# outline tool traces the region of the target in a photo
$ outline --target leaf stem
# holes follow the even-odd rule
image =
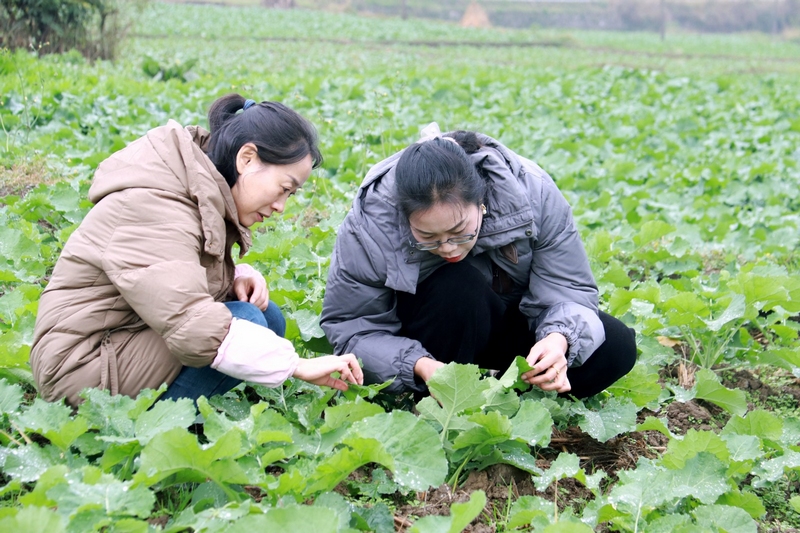
[[[557,477],[554,481],[554,520],[557,524],[558,520],[558,514],[559,516],[558,509],[557,501],[558,499],[558,480]]]
[[[33,445],[33,441],[13,422],[11,422],[11,426],[20,434],[28,445]]]
[[[457,490],[458,480],[463,469],[474,454],[475,450],[474,448],[465,458],[463,462],[459,466],[456,471],[451,478],[449,482],[451,486],[453,491]]]
[[[19,441],[9,434],[2,430],[0,430],[0,435],[2,435],[9,439],[12,442],[19,446],[23,446],[23,444]]]

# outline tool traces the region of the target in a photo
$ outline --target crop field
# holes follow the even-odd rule
[[[142,14],[118,61],[89,63],[76,53],[59,56],[0,51],[0,531],[35,533],[127,532],[488,532],[790,532],[800,526],[800,43],[751,34],[669,36],[554,31],[470,30],[429,21],[364,18],[343,14],[154,3]],[[369,166],[416,140],[420,128],[435,120],[443,130],[470,129],[489,134],[550,172],[574,209],[601,293],[601,307],[636,329],[640,357],[632,373],[598,396],[580,402],[530,390],[518,379],[526,364],[520,357],[506,373],[491,377],[472,366],[446,366],[429,381],[432,398],[391,397],[374,384],[342,393],[291,380],[277,390],[246,385],[199,403],[199,418],[191,401],[156,402],[158,391],[145,391],[136,400],[90,389],[78,410],[38,399],[27,362],[39,295],[66,240],[92,206],[85,198],[94,168],[108,155],[166,120],[205,125],[205,110],[214,99],[233,90],[252,98],[283,101],[313,121],[319,130],[324,162],[283,214],[254,228],[254,245],[244,259],[266,275],[273,299],[289,318],[287,336],[305,357],[330,350],[318,323],[334,236]]]

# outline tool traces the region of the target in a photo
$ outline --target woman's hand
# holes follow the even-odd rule
[[[348,389],[348,382],[359,385],[363,385],[363,373],[356,358],[353,354],[346,354],[339,356],[331,355],[308,359],[301,358],[295,371],[293,377],[318,385],[331,387],[343,391]],[[340,379],[332,376],[333,372],[340,372]]]
[[[269,292],[266,281],[262,275],[254,270],[250,273],[247,273],[236,277],[233,283],[233,292],[238,300],[251,303],[263,311],[267,309],[269,302]]]
[[[414,373],[425,382],[427,382],[436,370],[446,365],[442,362],[429,357],[421,357],[415,364],[414,369]]]
[[[522,379],[529,384],[537,386],[543,390],[548,391],[554,390],[560,393],[571,391],[571,386],[567,378],[567,363],[566,354],[568,346],[567,340],[562,334],[554,332],[538,342],[532,347],[526,359],[533,369],[523,374]]]

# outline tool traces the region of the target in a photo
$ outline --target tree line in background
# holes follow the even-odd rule
[[[75,49],[90,59],[112,59],[116,56],[118,45],[130,27],[135,13],[145,5],[148,0],[0,0],[0,48],[26,48],[45,53],[60,53]]]

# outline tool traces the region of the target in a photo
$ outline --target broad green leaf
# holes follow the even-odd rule
[[[31,444],[23,447],[6,449],[0,448],[0,468],[6,475],[23,482],[34,482],[46,471],[51,467],[65,462],[63,455],[53,446],[42,448],[35,444]],[[85,464],[85,460],[81,459],[79,461]]]
[[[454,417],[449,417],[449,415],[439,404],[433,397],[428,396],[424,398],[418,403],[416,407],[421,419],[438,422],[438,429],[444,428],[444,424],[448,424],[449,431],[465,431],[474,427],[476,425],[469,421],[467,415],[458,415]],[[440,438],[442,443],[446,442],[448,436],[447,432],[442,431]]]
[[[672,470],[679,470],[684,468],[687,460],[692,458],[701,452],[706,452],[715,456],[723,462],[728,462],[730,455],[727,447],[725,443],[719,436],[712,432],[708,431],[698,431],[693,429],[689,429],[682,440],[671,440],[668,445],[667,452],[661,457],[661,464]]]
[[[681,386],[677,384],[672,384],[668,383],[664,385],[674,394],[675,400],[684,403],[688,402],[696,398],[696,387],[692,387],[691,389],[686,389]]]
[[[160,401],[155,403],[152,408],[139,415],[134,426],[135,435],[140,444],[145,445],[157,434],[176,428],[188,428],[196,420],[196,408],[190,399],[183,398],[176,401]]]
[[[751,492],[743,492],[735,490],[722,495],[715,504],[737,507],[742,509],[748,513],[754,519],[758,519],[762,517],[766,514],[766,510],[759,497],[755,494]]]
[[[640,247],[654,243],[663,237],[675,231],[676,228],[666,222],[655,220],[657,221],[650,221],[643,224],[639,232],[633,239],[636,245]]]
[[[635,430],[637,408],[630,400],[613,397],[598,411],[592,411],[584,407],[576,407],[574,411],[580,415],[579,427],[594,438],[601,442],[605,442],[619,434]]]
[[[325,425],[321,427],[322,432],[330,431],[358,421],[377,414],[384,413],[384,409],[376,404],[370,403],[359,397],[354,401],[330,407],[324,410]]]
[[[222,507],[211,507],[203,510],[195,509],[194,505],[187,507],[170,522],[170,527],[165,529],[165,533],[184,533],[189,527],[196,531],[219,532],[232,523],[251,514],[252,500],[246,499],[240,503],[229,503]]]
[[[17,384],[11,384],[5,379],[0,379],[0,413],[5,414],[11,414],[17,412],[23,399],[23,389]]]
[[[427,490],[430,486],[437,487],[443,482],[447,472],[447,461],[437,433],[430,425],[406,411],[394,411],[390,413],[375,415],[355,423],[350,430],[350,435],[379,441],[384,449],[394,460],[393,472],[395,481],[407,487],[417,490]]]
[[[484,457],[479,464],[478,469],[483,469],[491,465],[498,464],[506,464],[511,465],[521,470],[537,476],[542,475],[542,470],[536,466],[536,459],[531,453],[530,449],[527,445],[515,440],[516,441],[507,441],[495,446],[491,453]]]
[[[540,403],[529,400],[524,400],[515,416],[511,418],[512,434],[512,438],[523,440],[527,444],[531,446],[546,446],[549,444],[553,427],[553,421],[549,411]]]
[[[486,381],[480,379],[479,371],[477,365],[468,365],[451,363],[438,369],[427,383],[430,392],[441,405],[445,413],[445,417],[441,422],[445,432],[449,429],[451,420],[459,414],[467,410],[476,409],[483,406],[485,399],[482,393],[490,387]]]
[[[533,479],[538,490],[543,491],[554,481],[564,478],[570,478],[577,477],[579,473],[583,474],[583,470],[579,467],[579,460],[578,456],[570,453],[560,453],[554,462],[552,462],[549,469],[544,472],[541,477]]]
[[[713,320],[707,320],[705,322],[710,331],[716,332],[720,330],[723,326],[732,321],[744,317],[745,311],[745,297],[740,294],[734,294],[729,305],[719,317]]]
[[[205,397],[200,397],[197,402],[198,409],[204,420],[204,428],[203,432],[210,442],[215,442],[232,430],[239,430],[252,439],[255,425],[255,420],[252,412],[255,406],[251,407],[247,416],[241,420],[231,420],[224,412],[220,413],[213,407]],[[290,441],[291,438],[291,428],[287,436]]]
[[[469,421],[474,423],[476,426],[458,434],[453,443],[453,449],[457,450],[471,446],[477,446],[479,450],[484,450],[488,446],[492,446],[511,439],[512,434],[512,424],[508,417],[496,411],[491,411],[487,413],[477,413],[473,414],[468,417]]]
[[[483,510],[486,503],[486,494],[481,490],[471,493],[469,501],[462,503],[454,503],[450,509],[450,516],[448,517],[430,515],[422,518],[414,523],[409,529],[409,533],[459,533],[465,529]]]
[[[735,415],[742,416],[747,410],[747,403],[744,391],[738,390],[731,390],[726,388],[720,384],[719,379],[714,372],[708,369],[701,369],[696,372],[696,398],[705,400],[711,402],[729,412]]]
[[[129,518],[125,518],[116,520],[108,526],[108,533],[150,533],[152,529],[152,525],[148,521]]]
[[[108,391],[92,388],[83,391],[80,396],[86,400],[78,407],[78,414],[86,418],[91,428],[99,430],[101,435],[134,437],[134,421],[131,412],[135,407],[135,401],[128,396],[120,395],[111,395]]]
[[[790,446],[796,445],[800,440],[800,418],[789,418],[783,420],[784,424],[783,431],[780,439],[783,444]]]
[[[384,389],[390,386],[394,382],[393,378],[382,383],[366,385],[360,385],[349,383],[347,391],[341,391],[342,396],[348,400],[355,400],[355,398],[359,397],[363,399],[373,399]]]
[[[318,493],[332,490],[350,474],[358,468],[368,463],[375,463],[380,464],[394,471],[396,467],[394,459],[386,450],[379,441],[369,438],[350,438],[345,441],[350,448],[343,448],[326,457],[317,465],[315,470],[309,477],[308,484],[303,495],[307,497]]]
[[[167,383],[162,383],[158,389],[142,389],[137,395],[134,401],[132,409],[127,413],[131,418],[135,420],[148,410],[152,408],[158,400],[159,397],[167,390]]]
[[[369,507],[359,507],[354,513],[363,518],[365,525],[364,530],[373,531],[376,533],[395,533],[394,517],[387,505],[383,503],[378,503]]]
[[[212,480],[224,488],[230,483],[248,483],[248,478],[232,458],[239,453],[241,443],[240,432],[232,431],[208,448],[202,448],[198,443],[196,437],[182,428],[176,428],[155,435],[143,449],[141,453],[139,472],[135,476],[135,481],[150,486],[171,476],[177,474],[177,478],[183,482],[192,481],[200,482]]]
[[[48,509],[41,507],[30,506],[21,508],[14,516],[7,516],[0,519],[0,530],[8,532],[43,533],[66,533],[66,523],[59,515]]]
[[[646,459],[640,458],[635,470],[622,470],[618,473],[619,481],[612,489],[608,497],[609,502],[617,508],[634,517],[642,516],[651,509],[673,498],[671,494],[667,493],[663,484],[666,479],[666,471],[661,467],[656,466],[654,462]]]
[[[729,489],[726,464],[713,455],[706,452],[700,452],[695,456],[685,461],[684,468],[676,470],[668,470],[665,475],[659,477],[664,483],[657,483],[666,496],[672,498],[679,498],[691,496],[707,504],[712,504]]]
[[[616,397],[627,398],[631,400],[637,407],[643,407],[649,403],[658,399],[661,393],[662,388],[658,380],[659,378],[658,373],[654,371],[648,366],[641,364],[637,364],[630,372],[612,385],[607,390]]]
[[[250,514],[236,521],[224,531],[228,533],[252,533],[256,531],[282,531],[296,533],[338,533],[338,519],[335,511],[323,507],[305,506],[293,506],[289,507],[269,509],[265,514]]]
[[[715,527],[728,533],[757,533],[758,529],[756,522],[743,510],[737,507],[732,507],[724,505],[705,505],[699,507],[693,511],[695,517],[698,525],[713,528]]]
[[[72,409],[61,403],[51,403],[36,397],[33,403],[26,411],[16,418],[16,423],[22,428],[39,433],[47,438],[60,449],[67,450],[74,441],[88,430],[88,423],[82,416],[72,417]]]
[[[767,460],[761,463],[755,468],[753,473],[760,478],[754,486],[763,486],[765,482],[774,482],[783,476],[786,469],[793,470],[800,470],[800,452],[788,450],[781,456]]]
[[[730,286],[736,292],[744,295],[747,305],[753,305],[757,310],[766,309],[770,309],[776,305],[783,305],[789,301],[789,295],[786,289],[780,284],[775,282],[775,277],[761,275],[751,272],[739,274],[735,280]]]
[[[748,461],[755,460],[765,455],[761,448],[761,439],[754,435],[724,434],[719,435],[725,443],[730,453],[730,457],[732,461]]]
[[[155,494],[142,485],[133,487],[131,482],[121,482],[108,475],[103,476],[97,483],[87,483],[79,480],[79,476],[73,474],[67,483],[62,483],[55,486],[47,492],[47,496],[57,503],[59,511],[69,515],[73,515],[81,510],[95,506],[101,510],[105,516],[131,516],[145,518],[151,514],[155,499]]]
[[[685,292],[670,298],[663,304],[663,308],[669,321],[669,325],[677,327],[682,326],[697,326],[703,323],[700,316],[707,314],[707,305],[697,294],[690,292]]]
[[[274,410],[269,408],[267,404],[262,402],[251,407],[249,416],[241,420],[234,422],[227,421],[222,423],[221,418],[210,417],[204,425],[208,428],[211,422],[217,421],[221,424],[213,434],[207,428],[204,432],[212,442],[224,436],[235,427],[243,431],[252,444],[257,445],[273,442],[281,442],[292,443],[295,429],[281,414]]]
[[[668,418],[657,418],[649,415],[644,421],[636,426],[636,431],[642,431],[655,430],[672,439],[680,440],[683,436],[676,436],[668,428]]]
[[[22,492],[23,490],[22,483],[18,480],[11,480],[4,486],[0,488],[0,497],[5,497],[13,493]]]
[[[721,434],[726,435],[738,434],[741,435],[749,435],[777,441],[781,439],[783,428],[783,421],[778,417],[767,411],[759,409],[749,412],[743,416],[735,415],[731,417],[723,429]]]
[[[521,356],[517,356],[512,362],[508,369],[506,370],[498,381],[501,386],[506,389],[512,389],[512,388],[523,391],[529,389],[531,385],[521,380],[520,376],[532,368],[525,358]]]
[[[800,513],[800,496],[793,496],[790,500],[789,502],[793,509],[798,513]]]
[[[12,330],[6,332],[0,331],[0,368],[18,368],[27,366],[30,350],[30,342],[20,331]]]
[[[52,507],[56,507],[56,502],[46,495],[49,490],[57,485],[68,482],[67,476],[71,470],[68,466],[62,464],[56,465],[48,469],[40,475],[33,489],[29,492],[20,496],[19,501],[24,505],[31,506]]]
[[[588,525],[578,522],[560,522],[549,525],[543,529],[543,533],[591,533],[594,531]]]
[[[535,518],[540,517],[546,518],[548,524],[554,509],[553,503],[540,497],[536,496],[525,495],[518,498],[511,506],[509,513],[507,525],[508,529],[513,529],[530,524]]]
[[[296,322],[300,332],[301,337],[303,341],[308,341],[314,338],[323,338],[325,335],[319,324],[319,314],[313,311],[306,309],[300,309],[292,313],[292,317]]]
[[[355,511],[355,506],[338,493],[334,492],[327,492],[318,496],[315,500],[312,506],[324,508],[334,511],[337,515],[338,523],[337,529],[340,531],[347,530],[354,520],[353,512]]]
[[[515,390],[508,390],[498,379],[491,377],[483,379],[490,385],[488,389],[484,390],[483,394],[485,401],[483,406],[484,410],[496,411],[507,416],[513,416],[519,408],[520,404],[519,396]]]
[[[665,516],[659,517],[648,523],[646,529],[643,530],[649,533],[673,533],[677,531],[681,531],[683,527],[695,527],[691,517],[683,514],[669,514]]]

